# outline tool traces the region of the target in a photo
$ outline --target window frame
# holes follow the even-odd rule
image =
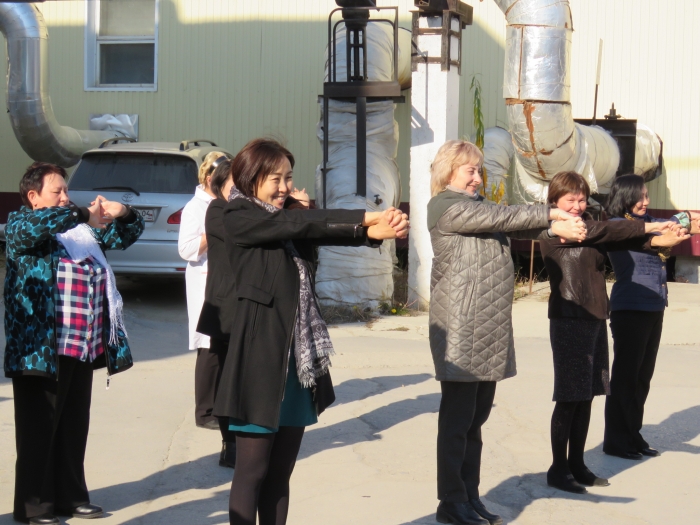
[[[117,36],[99,37],[100,11],[101,0],[85,2],[86,6],[85,42],[84,73],[84,91],[125,91],[154,92],[158,91],[159,22],[160,0],[155,0],[154,27],[154,34],[153,38],[147,37]],[[100,84],[100,44],[154,44],[154,84]]]

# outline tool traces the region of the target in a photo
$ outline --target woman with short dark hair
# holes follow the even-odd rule
[[[286,523],[289,501],[289,483],[306,425],[315,424],[318,415],[335,400],[329,373],[332,344],[317,303],[314,288],[314,245],[378,246],[381,240],[407,236],[408,218],[393,207],[383,212],[369,213],[363,210],[319,209],[289,209],[294,156],[275,140],[257,139],[248,143],[233,159],[231,168],[234,186],[223,212],[224,241],[230,264],[235,302],[231,301],[229,311],[229,347],[215,406],[215,415],[230,418],[230,429],[236,432],[237,455],[229,502],[230,523],[252,525],[258,520],[259,525],[282,525]]]
[[[680,241],[677,232],[671,231],[659,237],[644,237],[648,233],[667,231],[670,223],[644,223],[640,221],[602,222],[594,221],[586,211],[590,190],[585,179],[576,172],[560,172],[551,180],[548,192],[548,203],[553,207],[584,219],[587,229],[587,237],[582,243],[561,243],[558,239],[544,240],[539,244],[549,276],[551,292],[549,300],[550,336],[554,366],[554,409],[551,422],[551,439],[553,462],[547,474],[548,485],[573,493],[586,493],[585,486],[608,486],[608,480],[595,476],[584,463],[584,450],[589,426],[593,396],[609,394],[609,370],[606,320],[608,316],[609,306],[605,283],[605,250],[625,249],[631,246],[671,245]]]
[[[84,474],[84,459],[89,429],[93,370],[106,367],[108,376],[129,369],[133,364],[123,320],[123,306],[112,270],[103,253],[107,250],[125,249],[136,241],[145,228],[143,218],[131,208],[97,195],[90,207],[80,208],[70,203],[63,167],[38,161],[29,167],[20,182],[21,209],[9,215],[6,227],[5,336],[4,368],[6,376],[12,378],[17,452],[13,517],[17,521],[38,525],[60,524],[57,514],[82,518],[96,518],[103,515],[103,508],[91,504]]]
[[[651,447],[641,434],[644,409],[654,371],[662,331],[664,311],[668,303],[666,261],[670,255],[670,248],[645,249],[640,248],[610,252],[609,257],[614,269],[616,279],[613,285],[610,300],[610,325],[614,343],[614,355],[610,385],[610,395],[606,397],[605,414],[605,433],[603,451],[607,454],[633,460],[640,460],[644,456],[654,457],[659,455],[659,451]],[[640,223],[653,223],[663,221],[648,214],[649,196],[642,177],[635,175],[624,175],[615,179],[608,196],[606,210],[612,221],[632,221]],[[677,214],[670,218],[694,234],[700,232],[700,214],[686,211]]]

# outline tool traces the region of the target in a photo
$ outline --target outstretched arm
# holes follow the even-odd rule
[[[437,222],[437,226],[442,233],[468,234],[502,232],[506,233],[539,228],[544,229],[549,228],[550,209],[544,205],[523,205],[501,206],[479,201],[461,201],[447,209]]]

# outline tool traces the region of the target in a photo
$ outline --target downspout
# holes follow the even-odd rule
[[[7,108],[15,135],[25,152],[33,159],[70,167],[77,163],[84,152],[97,146],[106,139],[124,135],[115,131],[98,131],[78,130],[58,124],[54,114],[49,93],[48,54],[48,32],[42,14],[34,5],[21,3],[0,3],[0,31],[5,37],[7,44],[8,67],[7,84]]]
[[[619,164],[619,151],[614,140],[606,131],[596,126],[584,126],[574,123],[570,100],[570,63],[573,23],[568,0],[494,0],[506,16],[507,24],[504,92],[515,154],[517,182],[529,200],[544,202],[547,194],[548,182],[558,172],[571,170],[582,174],[588,181],[592,192],[603,190],[611,183]]]

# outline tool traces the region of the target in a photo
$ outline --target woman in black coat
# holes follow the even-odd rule
[[[376,246],[384,239],[407,236],[408,217],[393,208],[384,212],[368,213],[363,210],[319,210],[283,209],[292,191],[293,155],[277,142],[265,139],[256,139],[247,144],[233,160],[231,169],[235,186],[223,213],[224,239],[231,270],[235,301],[230,302],[229,324],[230,334],[228,351],[214,409],[217,416],[230,418],[230,428],[236,432],[237,456],[229,503],[230,524],[255,525],[257,513],[259,525],[283,525],[286,521],[289,499],[289,481],[306,425],[315,423],[318,415],[335,400],[328,369],[332,346],[315,297],[313,265],[315,245]]]

